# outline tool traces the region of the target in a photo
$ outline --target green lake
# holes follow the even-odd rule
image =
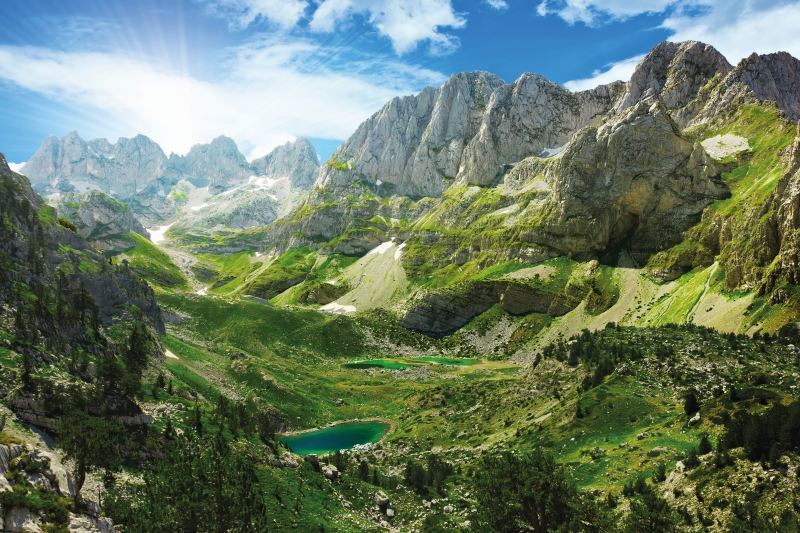
[[[366,360],[353,362],[344,364],[344,367],[349,368],[363,369],[372,368],[381,368],[393,370],[402,370],[408,368],[410,365],[394,360],[374,359],[376,360]]]
[[[454,358],[436,357],[420,357],[414,359],[416,360],[435,363],[439,364],[455,366],[466,366],[473,365],[479,362],[479,360],[475,359]]]
[[[374,443],[380,440],[391,426],[385,422],[373,421],[371,422],[347,422],[321,429],[282,437],[281,442],[294,452],[301,455],[334,453],[339,450],[348,449],[360,444]]]

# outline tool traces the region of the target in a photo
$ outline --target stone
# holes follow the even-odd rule
[[[453,513],[455,510],[455,508],[453,506],[448,504],[449,505],[444,506],[443,511],[444,513],[449,514]]]
[[[99,518],[95,518],[85,515],[77,515],[70,512],[68,530],[72,533],[114,533],[114,529],[113,522],[108,518],[103,517]]]
[[[0,473],[0,493],[12,491],[13,489],[10,483],[6,477],[5,476],[5,475]]]
[[[4,527],[3,531],[9,533],[41,533],[42,530],[36,515],[26,508],[20,507],[14,507],[7,512],[4,521]]]
[[[335,465],[327,464],[323,464],[321,467],[321,471],[324,477],[329,480],[335,482],[340,479],[340,473]]]
[[[699,424],[701,417],[699,412],[697,412],[689,421],[689,425],[692,426]]]
[[[385,510],[388,506],[390,502],[389,498],[384,492],[380,491],[381,492],[376,493],[374,497],[374,501],[380,510]]]
[[[387,508],[385,511],[386,516],[390,518],[394,517],[395,516],[395,512],[394,509],[390,508]]]

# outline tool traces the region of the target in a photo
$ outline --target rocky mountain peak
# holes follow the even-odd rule
[[[2,173],[7,174],[11,172],[10,168],[4,155],[4,154],[0,153],[0,173]]]
[[[273,178],[290,177],[292,187],[302,189],[309,189],[316,178],[319,168],[319,161],[316,151],[311,143],[307,139],[300,137],[274,149],[267,155],[252,161],[251,166],[252,171],[255,175]]]
[[[732,68],[724,56],[712,46],[696,41],[686,41],[677,43],[664,41],[651,50],[639,64],[627,85],[625,94],[616,105],[616,111],[621,112],[634,105],[641,99],[650,95],[658,96],[666,108],[672,110],[685,106],[709,80],[717,76],[725,76]]]
[[[800,60],[784,52],[763,55],[753,54],[739,63],[731,77],[731,82],[738,82],[747,86],[759,100],[770,100],[775,101],[777,105],[787,116],[792,121],[800,120],[800,65]]]

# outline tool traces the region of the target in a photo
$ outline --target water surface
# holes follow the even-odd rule
[[[301,455],[334,453],[339,450],[348,449],[357,445],[378,442],[390,428],[390,423],[378,421],[370,421],[368,422],[347,422],[321,429],[282,437],[280,440],[293,452]]]

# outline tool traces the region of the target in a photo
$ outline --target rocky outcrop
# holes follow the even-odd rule
[[[149,238],[149,234],[133,214],[127,205],[99,191],[91,191],[83,193],[66,193],[52,196],[50,200],[60,216],[74,224],[79,235],[85,239],[92,242],[102,249],[114,252],[123,251],[131,246],[130,240],[126,237],[129,232],[137,233],[145,238]]]
[[[244,181],[250,176],[250,168],[245,158],[238,149],[233,139],[225,136],[219,136],[207,144],[194,145],[184,157],[172,155],[169,160],[169,175],[173,177],[175,183],[181,179],[186,179],[199,187],[208,186],[214,192],[219,192]]]
[[[405,327],[436,338],[445,336],[456,331],[493,306],[499,304],[506,312],[516,315],[524,315],[532,313],[542,313],[554,316],[560,316],[575,308],[584,298],[585,292],[573,295],[558,291],[548,291],[537,285],[523,282],[500,279],[501,280],[469,282],[446,288],[422,292],[407,303],[401,321]]]
[[[0,445],[0,493],[12,491],[18,483],[28,489],[33,488],[64,498],[75,498],[75,487],[72,478],[56,454],[27,444],[15,444],[13,445]],[[95,502],[90,502],[89,508],[98,509],[96,514],[74,514],[64,507],[58,512],[40,513],[33,509],[19,505],[5,509],[0,503],[0,530],[7,532],[37,532],[63,529],[78,533],[113,533],[114,525],[110,519],[99,516],[99,507]],[[13,484],[7,480],[6,475],[13,480]]]
[[[645,98],[657,97],[665,108],[671,111],[679,109],[687,105],[710,80],[726,75],[732,68],[723,55],[710,45],[694,41],[675,43],[665,41],[656,46],[637,66],[626,86],[625,92],[615,107],[615,112],[620,113],[633,106]]]
[[[548,169],[553,194],[549,202],[552,212],[543,222],[541,236],[533,238],[563,254],[581,258],[597,257],[626,247],[637,261],[644,261],[653,253],[680,241],[682,232],[697,223],[704,208],[713,201],[728,196],[727,188],[719,178],[719,171],[699,143],[692,143],[684,138],[664,107],[656,101],[643,101],[598,128],[588,128],[577,134],[564,151],[559,161]]]
[[[121,138],[113,145],[103,138],[86,142],[74,131],[59,140],[55,137],[48,137],[21,170],[28,177],[36,190],[43,193],[76,191],[81,192],[94,189],[122,198],[135,194],[166,173],[167,159],[160,147],[146,136],[139,135],[131,139]]]
[[[785,154],[786,170],[768,200],[739,221],[735,220],[723,227],[720,233],[721,259],[726,275],[726,285],[731,289],[757,290],[762,294],[769,294],[774,302],[786,302],[792,294],[786,288],[786,284],[800,285],[800,128],[798,128],[798,136]]]
[[[510,166],[531,155],[539,155],[545,150],[556,149],[566,143],[574,132],[583,127],[592,124],[609,110],[621,92],[622,84],[605,85],[589,91],[573,93],[539,75],[527,73],[512,84],[502,86],[492,93],[477,134],[469,140],[461,158],[456,179],[461,182],[477,185],[492,185],[503,171]]]
[[[621,92],[622,84],[616,84],[574,94],[538,75],[525,74],[512,84],[505,84],[496,76],[483,72],[456,74],[438,89],[425,89],[419,95],[394,99],[360,126],[354,135],[340,147],[321,172],[317,185],[324,187],[342,188],[356,179],[363,179],[378,186],[379,193],[405,195],[413,197],[437,196],[454,180],[476,184],[492,184],[507,166],[526,157],[563,144],[576,129],[588,125],[609,110]]]
[[[289,177],[292,188],[307,190],[313,185],[319,170],[319,161],[316,151],[311,143],[306,138],[299,138],[292,142],[288,142],[276,148],[264,157],[253,160],[250,165],[253,175],[276,179]]]
[[[800,121],[800,86],[800,60],[785,52],[763,55],[753,54],[743,60],[732,70],[711,90],[700,94],[697,105],[702,107],[692,120],[693,124],[709,121],[735,110],[738,105],[745,102],[762,101],[774,102],[790,121]]]

